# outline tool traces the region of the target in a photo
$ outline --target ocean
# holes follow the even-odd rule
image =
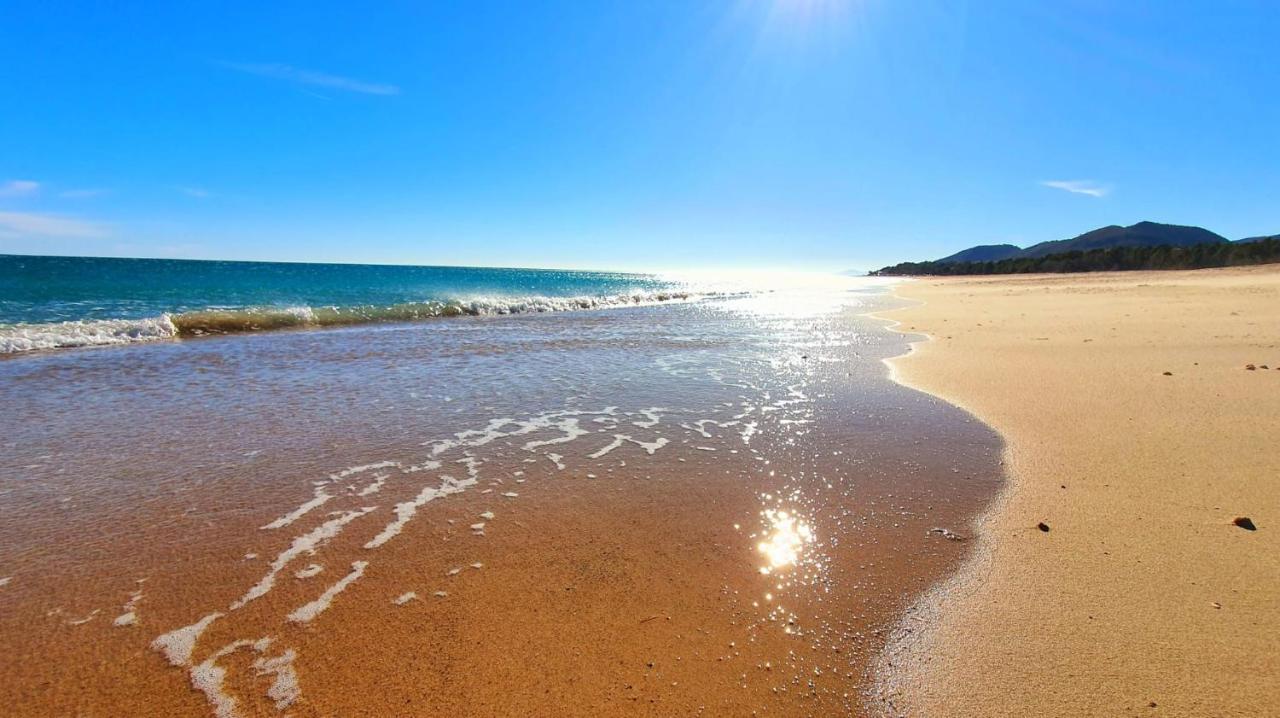
[[[643,274],[525,269],[249,262],[0,255],[0,353],[67,347],[118,344],[181,337],[279,329],[430,320],[439,318],[561,311],[684,300],[698,296],[684,283]]]
[[[0,334],[8,351],[0,366],[0,566],[0,700],[18,715],[629,715],[857,713],[872,659],[906,606],[966,557],[968,525],[999,487],[999,439],[965,412],[893,382],[882,360],[906,352],[908,339],[866,313],[895,306],[886,280],[818,275],[662,276],[602,272],[0,257]]]

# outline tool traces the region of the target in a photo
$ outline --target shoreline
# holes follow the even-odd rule
[[[934,528],[960,530],[998,490],[999,440],[989,428],[947,403],[889,380],[882,358],[907,350],[907,339],[860,315],[888,297],[821,293],[762,306],[748,302],[713,312],[690,306],[494,319],[465,332],[280,332],[277,340],[137,345],[125,372],[114,355],[58,351],[0,365],[13,415],[48,418],[13,427],[11,464],[31,480],[4,486],[16,520],[2,527],[0,641],[8,648],[3,699],[23,714],[163,713],[167,715],[384,714],[475,715],[861,714],[869,671],[899,615],[920,593],[955,570],[972,546]]]
[[[1002,514],[1016,488],[1019,476],[1014,467],[1015,454],[1008,436],[991,426],[1003,444],[1000,454],[1001,482],[996,494],[991,497],[986,508],[971,518],[966,527],[971,542],[968,553],[956,569],[919,595],[908,605],[895,623],[883,647],[873,660],[863,694],[863,704],[871,716],[886,718],[911,715],[902,708],[912,705],[909,700],[899,701],[904,692],[900,685],[898,665],[922,660],[928,653],[929,629],[944,620],[943,604],[949,596],[976,592],[981,576],[991,569],[994,547],[990,527]],[[899,371],[899,363],[937,340],[932,334],[918,329],[904,329],[902,319],[887,316],[925,307],[926,301],[903,296],[898,289],[912,282],[928,281],[932,278],[909,278],[890,291],[898,299],[911,302],[908,306],[870,313],[865,316],[885,322],[887,330],[909,337],[913,335],[922,338],[908,341],[906,353],[882,360],[889,369],[889,379],[908,388],[934,396],[958,408],[985,425],[992,426],[960,397],[936,393],[903,377]]]
[[[889,360],[892,380],[938,397],[978,417],[1004,439],[1005,485],[974,523],[976,543],[961,569],[930,589],[904,614],[878,660],[867,706],[888,715],[1171,714],[1245,715],[1265,710],[1280,698],[1272,680],[1280,662],[1262,637],[1280,629],[1277,586],[1262,579],[1277,574],[1276,544],[1263,522],[1280,512],[1280,491],[1266,479],[1280,471],[1280,459],[1267,450],[1267,417],[1280,416],[1280,390],[1265,391],[1280,375],[1280,270],[1265,266],[1176,272],[1139,272],[928,279],[895,286],[895,296],[923,303],[874,315],[901,333],[924,335],[907,354]],[[1235,515],[1252,516],[1259,530],[1246,531],[1231,524]],[[1245,370],[1250,358],[1272,371]]]

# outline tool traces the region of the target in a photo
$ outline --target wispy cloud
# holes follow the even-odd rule
[[[29,180],[11,180],[0,184],[0,197],[10,197],[32,195],[39,191],[40,183]]]
[[[1047,180],[1039,182],[1043,186],[1061,190],[1072,193],[1085,195],[1097,198],[1104,197],[1111,191],[1111,187],[1097,183],[1091,180]]]
[[[47,214],[12,212],[0,212],[0,230],[11,236],[32,236],[82,238],[95,238],[107,236],[109,233],[103,225],[93,222]]]
[[[400,88],[391,84],[367,82],[278,63],[247,63],[217,62],[219,66],[245,73],[307,85],[323,87],[359,93],[377,95],[396,95],[400,93]]]
[[[178,187],[178,191],[190,197],[200,199],[204,199],[212,196],[211,192],[205,189],[198,187]]]

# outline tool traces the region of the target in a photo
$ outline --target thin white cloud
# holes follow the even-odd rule
[[[15,212],[0,212],[0,229],[10,236],[31,236],[77,238],[97,238],[107,236],[109,233],[103,225],[93,222],[53,215]]]
[[[212,193],[205,189],[197,187],[179,187],[177,190],[188,196],[199,199],[204,199],[212,196]]]
[[[0,185],[0,197],[11,197],[31,195],[37,193],[40,187],[40,183],[29,180],[10,180]]]
[[[400,88],[392,84],[366,82],[349,78],[295,67],[279,63],[246,63],[218,62],[219,66],[242,72],[307,85],[324,87],[359,93],[377,95],[396,95],[400,93]]]
[[[1043,186],[1061,190],[1068,192],[1099,198],[1106,196],[1112,189],[1108,186],[1099,184],[1091,180],[1048,180],[1039,182]]]
[[[76,189],[61,191],[58,196],[70,199],[82,199],[102,196],[108,194],[110,190],[94,188]]]

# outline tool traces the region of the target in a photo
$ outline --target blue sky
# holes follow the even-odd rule
[[[638,269],[717,267],[850,268],[940,256],[973,244],[1054,240],[1107,224],[1149,220],[1202,225],[1232,238],[1280,231],[1280,5],[1270,1],[733,0],[338,3],[76,3],[8,0],[0,18],[0,252]]]

